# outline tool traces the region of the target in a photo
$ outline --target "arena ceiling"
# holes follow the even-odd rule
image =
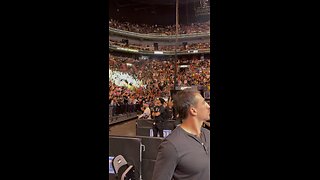
[[[133,22],[133,23],[156,24],[162,24],[164,25],[169,24],[175,24],[176,9],[175,8],[175,0],[109,0],[109,18],[121,21]],[[194,8],[200,6],[200,0],[179,0],[179,19],[180,23],[184,23],[186,24],[194,22],[201,22],[209,20],[209,16],[203,17],[196,17]]]
[[[174,0],[112,0],[110,1],[114,1],[119,4],[118,5],[122,6],[135,5],[139,4],[152,5],[175,5],[176,3],[176,1]],[[179,4],[197,3],[199,3],[200,0],[179,0]]]
[[[136,6],[137,4],[142,5],[157,5],[155,6],[162,5],[174,5],[176,4],[176,0],[109,0],[109,2],[112,1],[118,5],[119,7],[126,6],[132,6],[130,5]],[[179,4],[186,4],[193,3],[199,4],[200,2],[201,1],[208,1],[210,5],[210,0],[183,0],[179,0]]]

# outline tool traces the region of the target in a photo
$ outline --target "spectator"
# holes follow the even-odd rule
[[[155,101],[155,105],[156,105],[153,112],[152,113],[153,118],[154,116],[153,131],[153,136],[156,137],[158,136],[158,132],[160,137],[164,137],[163,134],[164,127],[167,116],[165,111],[165,107],[163,105],[165,101],[165,100],[161,98],[157,98]]]
[[[143,59],[138,60],[137,58],[120,55],[116,53],[109,54],[109,61],[114,62],[109,64],[109,93],[110,105],[123,108],[124,108],[127,103],[127,109],[120,112],[126,112],[139,111],[145,101],[150,103],[149,107],[152,108],[152,99],[159,97],[170,97],[170,92],[174,87],[174,67],[173,59],[164,57],[143,60]],[[198,86],[199,89],[203,88],[203,90],[209,90],[210,86],[210,59],[206,58],[201,58],[196,55],[186,58],[184,57],[179,59],[178,65],[184,63],[190,66],[184,70],[178,70],[177,77],[178,85],[183,86]],[[117,115],[121,110],[115,110]],[[133,104],[133,108],[129,106]],[[124,66],[128,64],[131,66]]]
[[[166,25],[168,26],[154,24],[156,25],[139,24],[135,24],[127,22],[120,22],[110,18],[109,23],[109,27],[126,31],[139,33],[148,34],[172,35],[175,35],[176,31],[175,23],[174,25]],[[188,25],[181,24],[178,28],[179,34],[203,33],[210,32],[210,21],[206,21],[208,22],[200,23],[192,23]]]
[[[142,114],[137,118],[140,119],[151,119],[151,112],[149,106],[149,104],[145,103],[143,107],[142,106],[143,114]]]

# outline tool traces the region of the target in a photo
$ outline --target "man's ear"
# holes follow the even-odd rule
[[[189,110],[189,112],[192,113],[190,114],[194,116],[197,115],[197,110],[193,107],[192,106]]]

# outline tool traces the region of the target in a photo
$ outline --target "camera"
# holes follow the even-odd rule
[[[155,106],[154,108],[154,112],[160,112],[160,107],[159,106]]]

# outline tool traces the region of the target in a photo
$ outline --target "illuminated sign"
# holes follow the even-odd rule
[[[161,51],[154,51],[154,54],[163,54],[163,52]]]
[[[133,52],[140,52],[137,50],[131,49],[119,47],[116,48],[119,50],[121,50]]]

